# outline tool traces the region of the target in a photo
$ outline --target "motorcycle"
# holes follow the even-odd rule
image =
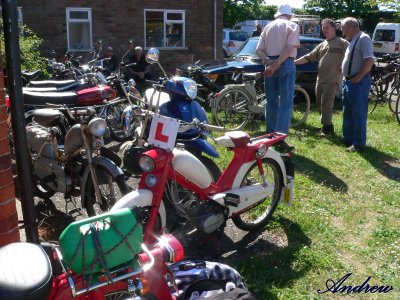
[[[118,199],[130,190],[125,182],[122,170],[118,167],[120,160],[118,156],[104,146],[103,136],[108,132],[106,121],[98,117],[94,117],[96,110],[88,108],[76,109],[73,114],[68,107],[54,109],[38,109],[33,112],[33,123],[27,126],[27,142],[31,155],[32,160],[36,194],[43,198],[49,198],[56,192],[62,192],[67,201],[71,201],[78,208],[77,204],[73,197],[81,196],[81,207],[86,209],[88,216],[94,215],[99,211],[107,211],[114,203]],[[75,125],[71,126],[67,123],[70,119]]]
[[[183,145],[174,146],[178,131],[185,131],[191,129],[196,129],[215,131],[224,131],[224,128],[210,125],[194,120],[191,124],[158,115],[153,115],[148,142],[151,148],[140,156],[138,163],[142,171],[138,190],[129,193],[123,197],[113,206],[112,210],[124,207],[139,207],[149,216],[145,228],[144,239],[145,243],[153,243],[153,235],[166,227],[173,227],[178,220],[182,223],[182,219],[191,223],[198,229],[207,234],[214,232],[224,227],[228,218],[231,218],[235,225],[242,230],[251,231],[263,228],[270,219],[280,201],[290,204],[292,199],[294,180],[294,168],[291,158],[291,153],[279,153],[270,147],[285,139],[288,135],[281,133],[272,133],[253,138],[244,132],[227,132],[222,136],[215,139],[216,143],[234,153],[231,161],[217,181],[213,183],[213,178],[206,166],[195,156],[185,149]],[[172,182],[171,194],[175,197],[164,199],[164,194],[168,180]]]
[[[180,261],[184,255],[183,247],[174,236],[167,234],[159,237],[157,242],[150,251],[142,241],[142,227],[133,211],[125,209],[87,219],[76,221],[67,227],[60,236],[59,245],[51,244],[45,244],[15,243],[4,246],[0,250],[0,298],[4,300],[49,299],[59,300],[74,299],[98,299],[152,299],[175,300],[176,298],[171,291],[175,285],[173,276],[166,263]]]
[[[201,105],[196,101],[197,97],[197,85],[193,80],[183,77],[175,77],[169,78],[165,71],[159,62],[159,53],[158,49],[153,48],[148,51],[146,58],[147,62],[151,64],[158,64],[165,76],[158,82],[153,82],[153,88],[147,89],[144,98],[143,105],[147,110],[159,113],[169,117],[189,122],[196,118],[202,122],[208,123],[208,119],[205,111]],[[177,141],[184,144],[187,150],[194,154],[205,164],[220,174],[218,166],[210,159],[203,155],[203,153],[218,159],[219,155],[215,148],[207,141],[208,132],[199,130],[187,130],[189,131],[179,133]],[[146,150],[145,144],[148,133],[148,117],[142,117],[140,122],[134,124],[141,124],[136,127],[135,138],[130,144],[124,146],[125,150],[122,155],[125,166],[129,172],[137,175],[141,173],[136,162],[138,156]],[[133,109],[127,108],[123,115],[127,118],[131,118],[140,119],[140,115],[143,115],[142,111],[136,106]],[[134,122],[128,121],[124,121],[128,124]]]

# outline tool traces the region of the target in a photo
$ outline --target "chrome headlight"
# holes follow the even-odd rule
[[[146,155],[142,155],[139,159],[139,167],[140,167],[142,171],[147,173],[152,172],[155,168],[155,164],[154,160],[150,157]]]
[[[264,145],[266,144],[261,144],[256,153],[256,157],[259,158],[265,157],[263,156],[266,154],[267,150],[266,146]]]
[[[98,137],[102,136],[106,133],[107,129],[107,124],[105,120],[101,118],[96,117],[91,120],[88,125],[88,129],[91,134],[96,137]]]
[[[183,84],[185,91],[188,97],[192,99],[195,99],[197,95],[197,86],[196,82],[190,79],[185,81],[184,80]]]
[[[145,179],[145,183],[149,188],[150,186],[150,188],[155,186],[157,182],[157,179],[155,175],[153,174],[148,174]]]

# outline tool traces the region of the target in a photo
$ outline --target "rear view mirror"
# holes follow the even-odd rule
[[[150,64],[158,63],[159,59],[159,50],[155,48],[151,48],[146,55],[146,61]]]

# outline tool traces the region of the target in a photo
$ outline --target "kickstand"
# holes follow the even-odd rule
[[[65,210],[66,214],[69,214],[68,209],[68,203],[72,203],[75,208],[76,209],[71,211],[73,212],[77,211],[79,215],[83,216],[83,213],[80,207],[78,206],[77,201],[76,201],[74,196],[70,195],[71,196],[65,196]]]

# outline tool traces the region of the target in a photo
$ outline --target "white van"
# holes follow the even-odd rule
[[[374,54],[378,56],[384,54],[390,53],[391,54],[396,54],[400,53],[400,23],[378,23],[375,29],[372,40],[373,42],[373,48]]]

